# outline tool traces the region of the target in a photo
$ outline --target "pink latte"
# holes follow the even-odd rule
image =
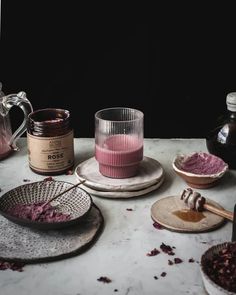
[[[96,143],[95,152],[95,156],[99,164],[99,169],[100,173],[107,177],[116,178],[126,178],[131,177],[137,174],[140,161],[143,159],[143,141],[139,139],[135,136],[129,135],[114,135],[107,138],[100,146]]]

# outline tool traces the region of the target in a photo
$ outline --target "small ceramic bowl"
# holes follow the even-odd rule
[[[172,166],[174,170],[179,176],[183,178],[188,185],[193,188],[198,188],[202,189],[211,187],[217,184],[218,180],[225,174],[228,169],[228,165],[220,158],[214,155],[207,153],[202,152],[199,152],[186,155],[181,154],[176,156],[172,162]]]
[[[44,202],[74,185],[63,181],[44,181],[29,183],[19,186],[3,194],[0,200],[0,213],[6,218],[13,222],[21,225],[44,230],[58,229],[63,228],[77,224],[79,220],[87,214],[91,208],[92,204],[92,198],[86,191],[79,187],[74,188],[59,197],[50,203],[54,207],[55,205],[55,211],[59,214],[69,215],[69,219],[61,221],[37,221],[33,221],[29,219],[16,217],[11,213],[11,209],[18,205],[22,206],[27,204],[30,205]]]
[[[221,256],[220,254],[222,249],[226,249],[226,247],[231,246],[236,247],[236,242],[226,242],[224,243],[215,245],[208,249],[201,257],[200,270],[205,288],[209,295],[235,295],[236,293],[231,291],[229,291],[222,286],[221,286],[216,282],[212,279],[212,275],[209,273],[212,272],[211,263],[212,260],[215,255]],[[223,256],[220,258],[223,259]],[[222,259],[221,262],[222,264]]]

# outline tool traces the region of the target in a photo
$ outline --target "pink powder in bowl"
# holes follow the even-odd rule
[[[187,172],[200,175],[209,175],[216,174],[220,173],[224,171],[228,168],[228,165],[220,158],[211,154],[210,154],[202,152],[197,153],[197,152],[187,157],[183,158],[180,164],[180,169],[186,172]]]

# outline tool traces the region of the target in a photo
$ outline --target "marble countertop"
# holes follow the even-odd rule
[[[206,151],[205,139],[145,139],[144,154],[159,161],[165,170],[165,181],[158,189],[144,196],[127,199],[110,199],[92,196],[94,202],[100,209],[104,217],[105,222],[104,229],[96,243],[89,249],[80,255],[55,262],[29,265],[24,266],[23,272],[9,270],[1,271],[0,276],[0,294],[9,295],[15,294],[19,295],[38,294],[62,295],[119,294],[131,295],[144,294],[206,294],[203,285],[200,273],[199,261],[203,252],[212,245],[231,240],[232,230],[232,223],[228,222],[220,228],[211,232],[190,234],[173,232],[164,229],[160,230],[153,227],[153,222],[150,216],[150,209],[153,203],[159,199],[171,195],[175,195],[181,192],[187,186],[180,177],[176,175],[172,168],[172,160],[177,153],[187,153],[197,151]],[[46,178],[36,174],[29,169],[27,156],[26,139],[22,137],[19,141],[20,151],[16,152],[7,159],[0,161],[0,181],[1,195],[8,190],[24,183],[22,179],[28,179],[33,182]],[[230,170],[218,185],[210,189],[198,191],[209,198],[216,201],[226,209],[232,211],[236,199],[235,195],[236,171]],[[75,147],[76,165],[94,155],[94,138],[80,138],[75,140]],[[159,249],[162,243],[175,247],[176,256],[184,260],[181,264],[168,265],[168,259],[174,258],[164,253],[150,257],[146,254],[155,248]],[[77,179],[75,175],[60,175],[53,178],[75,183]],[[111,279],[112,283],[104,283],[97,280],[100,276],[105,276]],[[188,263],[190,258],[194,259],[195,263]],[[162,277],[161,272],[166,272],[166,276]],[[128,212],[128,208],[134,209]]]

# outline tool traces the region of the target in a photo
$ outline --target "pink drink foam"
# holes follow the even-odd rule
[[[134,176],[138,172],[139,163],[143,158],[143,142],[136,137],[131,135],[115,135],[111,136],[105,140],[102,146],[96,145],[95,156],[99,163],[99,167],[100,173],[106,176],[113,178],[125,178]]]

